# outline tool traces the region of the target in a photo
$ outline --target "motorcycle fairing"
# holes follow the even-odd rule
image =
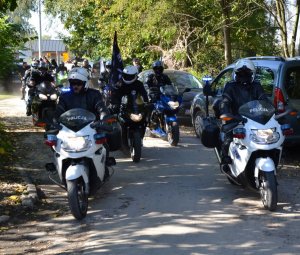
[[[247,103],[243,105],[239,108],[239,114],[245,117],[261,124],[264,125],[271,119],[275,112],[275,109],[273,105],[269,102],[265,100],[255,100]]]
[[[75,132],[79,131],[80,130],[87,125],[92,122],[96,119],[96,116],[92,113],[84,109],[80,108],[76,108],[69,110],[62,114],[59,119],[59,122],[68,128]]]

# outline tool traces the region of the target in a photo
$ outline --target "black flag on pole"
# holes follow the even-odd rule
[[[119,47],[118,48],[117,37],[117,32],[115,31],[113,43],[112,61],[111,72],[110,81],[111,85],[115,85],[120,79],[122,74],[123,67],[123,63]]]

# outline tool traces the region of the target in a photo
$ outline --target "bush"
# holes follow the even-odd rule
[[[13,148],[12,143],[12,139],[6,131],[5,132],[4,126],[1,122],[0,124],[0,161],[4,162],[3,161],[8,159],[8,157],[12,152]]]

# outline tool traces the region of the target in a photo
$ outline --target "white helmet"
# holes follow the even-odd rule
[[[129,65],[131,66],[127,66],[123,69],[122,74],[122,78],[125,84],[130,84],[136,81],[138,76],[138,70],[136,66],[135,66]]]
[[[88,71],[84,68],[80,67],[75,67],[71,69],[68,75],[68,80],[79,80],[85,82],[85,87],[86,89],[88,85],[89,75]]]
[[[255,71],[256,73],[255,67],[252,61],[248,59],[240,59],[236,64],[234,68],[234,79],[235,81],[239,81],[239,74],[243,75],[247,75],[251,76],[251,82],[253,82],[255,75]]]

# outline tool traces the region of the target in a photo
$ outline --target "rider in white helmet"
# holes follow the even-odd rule
[[[144,86],[142,82],[138,80],[138,70],[135,66],[129,65],[124,68],[122,72],[122,77],[118,84],[117,84],[115,92],[112,100],[112,104],[115,105],[120,106],[121,100],[121,98],[125,95],[131,95],[132,91],[135,91],[137,95],[138,94],[143,97],[144,102],[149,102],[148,98],[147,93]]]
[[[105,106],[100,93],[99,90],[93,89],[88,87],[89,75],[88,70],[82,67],[75,67],[70,71],[68,75],[68,79],[70,86],[70,91],[64,93],[60,95],[58,104],[57,105],[53,122],[54,126],[58,122],[60,115],[67,111],[71,109],[78,108],[82,108],[87,110],[95,114],[98,119],[102,120],[106,116],[110,114],[108,110]],[[108,168],[105,168],[105,174],[104,178],[105,180],[109,177],[109,173]],[[109,148],[107,147],[106,161],[109,157]]]
[[[222,100],[220,104],[220,115],[230,113],[234,115],[238,115],[238,110],[240,106],[252,100],[267,99],[267,95],[265,93],[263,88],[259,82],[255,80],[255,67],[252,61],[248,59],[240,59],[236,64],[234,68],[233,80],[227,83],[223,92],[222,96]],[[228,132],[222,146],[222,164],[231,164],[231,158],[227,155],[228,151],[229,145],[232,139],[232,135]]]
[[[75,108],[83,108],[92,112],[100,119],[109,113],[105,106],[101,95],[99,91],[88,87],[89,75],[88,71],[84,68],[80,67],[75,67],[70,71],[68,75],[68,79],[70,86],[70,91],[62,94],[59,98],[59,102],[56,109],[55,118],[58,119],[61,114],[68,110]]]

